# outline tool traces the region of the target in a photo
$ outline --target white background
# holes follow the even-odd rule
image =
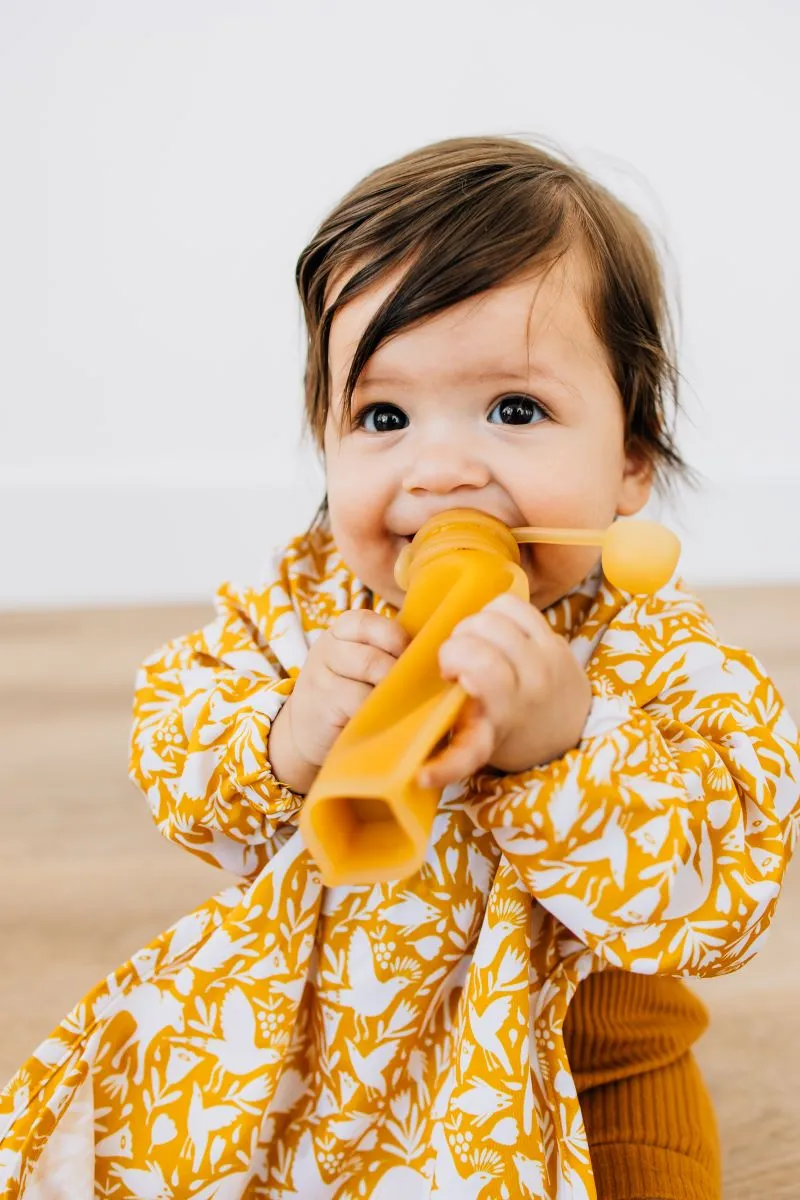
[[[295,260],[329,210],[358,179],[382,163],[439,138],[479,134],[543,136],[555,141],[638,210],[670,248],[670,287],[679,289],[685,406],[680,447],[705,478],[705,490],[655,514],[672,523],[684,541],[684,574],[694,584],[800,580],[800,420],[797,387],[799,250],[797,122],[800,7],[791,0],[529,3],[506,0],[404,0],[403,5],[331,0],[268,3],[264,0],[0,0],[0,608],[207,599],[223,578],[255,578],[271,544],[305,529],[323,493],[322,474],[301,435],[304,330],[294,282]]]

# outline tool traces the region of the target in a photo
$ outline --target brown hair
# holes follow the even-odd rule
[[[587,259],[591,283],[586,302],[593,328],[606,349],[624,407],[626,451],[640,455],[653,466],[656,485],[663,486],[673,472],[690,480],[693,474],[678,452],[667,415],[677,418],[679,402],[674,330],[654,241],[642,221],[625,205],[566,158],[514,138],[481,136],[449,139],[423,147],[373,171],[343,197],[299,256],[295,273],[308,333],[305,385],[305,423],[320,451],[330,402],[329,338],[332,321],[341,308],[397,267],[409,262],[408,269],[366,327],[354,355],[343,396],[342,424],[349,419],[354,388],[365,365],[380,344],[412,324],[508,280],[525,269],[552,266],[577,242]],[[332,280],[363,263],[326,310],[325,299]],[[311,526],[327,514],[326,494]]]

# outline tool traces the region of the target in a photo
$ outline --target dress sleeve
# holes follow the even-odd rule
[[[145,796],[161,833],[206,861],[245,878],[257,874],[293,832],[303,799],[274,778],[266,753],[271,724],[294,687],[298,670],[284,671],[270,647],[269,629],[292,612],[290,602],[276,612],[266,591],[235,591],[228,583],[220,588],[214,601],[218,617],[200,631],[172,640],[145,660],[136,677],[128,775]]]
[[[700,603],[676,586],[626,605],[606,628],[587,667],[594,698],[580,744],[557,761],[504,777],[484,770],[474,777],[470,811],[477,826],[491,833],[534,897],[590,948],[610,964],[637,972],[706,976],[735,971],[754,955],[769,926],[798,831],[800,771],[798,730],[760,663],[747,652],[722,645]]]

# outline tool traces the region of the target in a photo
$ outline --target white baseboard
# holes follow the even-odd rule
[[[75,482],[0,477],[1,548],[0,569],[0,610],[207,601],[224,579],[253,580],[258,576],[271,546],[307,528],[322,495],[321,484],[307,474],[272,484],[241,484],[194,478],[113,476],[105,472]],[[671,525],[683,540],[682,574],[693,587],[800,582],[800,479],[755,478],[711,483],[702,495],[685,495],[677,508],[650,507],[647,513]],[[243,471],[240,478],[255,477]]]

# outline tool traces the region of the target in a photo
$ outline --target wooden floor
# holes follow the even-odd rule
[[[227,884],[228,877],[163,840],[153,825],[144,800],[126,778],[127,745],[134,674],[141,659],[168,638],[201,626],[212,616],[209,607],[34,614],[0,614],[0,844],[3,850],[0,877],[0,1086],[91,986],[172,922]],[[781,1200],[800,1197],[800,867],[793,862],[771,937],[759,958],[735,975],[694,984],[712,1012],[712,1026],[699,1045],[698,1056],[715,1098],[725,1151],[725,1200]],[[768,669],[796,719],[800,713],[800,587],[702,593],[723,638],[754,651]]]

